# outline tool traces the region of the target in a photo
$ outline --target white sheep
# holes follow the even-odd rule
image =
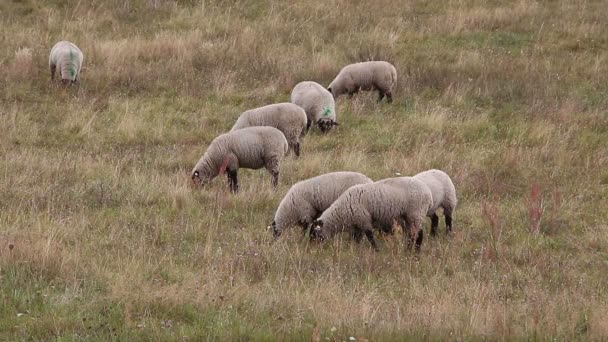
[[[220,135],[213,140],[192,171],[191,176],[194,183],[202,185],[208,184],[212,179],[223,172],[227,172],[230,188],[233,193],[238,191],[237,169],[241,168],[258,169],[265,167],[272,176],[272,185],[276,188],[280,171],[280,165],[288,150],[287,140],[281,131],[272,127],[251,127]]]
[[[290,101],[304,109],[307,116],[307,131],[314,122],[318,126],[322,133],[326,133],[335,126],[339,125],[336,121],[335,101],[332,94],[320,84],[310,81],[304,81],[299,83],[293,88]]]
[[[285,136],[289,145],[289,149],[293,151],[297,158],[300,154],[300,138],[304,135],[307,122],[306,112],[300,107],[291,103],[280,103],[265,106],[249,110],[242,113],[230,131],[233,131],[247,127],[258,126],[270,126],[279,129]]]
[[[318,219],[313,222],[311,232],[311,239],[323,241],[342,231],[350,230],[356,241],[360,241],[364,233],[374,249],[378,249],[373,236],[373,229],[374,225],[379,227],[383,230],[397,220],[406,229],[409,246],[415,241],[418,251],[423,240],[422,225],[424,218],[432,203],[432,196],[429,189],[421,182],[410,177],[399,177],[386,179],[373,183],[353,186],[343,193]]]
[[[49,66],[51,73],[51,80],[53,80],[57,68],[59,67],[59,70],[62,83],[66,84],[79,82],[80,78],[80,73],[84,57],[82,51],[73,43],[66,41],[61,41],[56,43],[51,50],[49,58]]]
[[[446,233],[452,232],[452,216],[457,204],[457,200],[455,187],[448,174],[442,171],[434,169],[419,173],[413,177],[426,185],[429,189],[432,195],[433,200],[433,204],[428,213],[428,215],[431,219],[431,235],[436,235],[439,219],[436,213],[436,210],[441,207],[445,218],[446,228]]]
[[[351,97],[360,90],[378,90],[379,94],[378,101],[381,101],[386,95],[388,103],[392,102],[392,90],[397,81],[397,73],[395,67],[390,63],[383,61],[371,61],[352,64],[345,66],[327,88],[332,94],[336,98],[341,95],[347,93]]]
[[[359,184],[373,183],[371,179],[361,173],[353,172],[343,171],[329,173],[314,177],[297,183],[293,185],[281,201],[276,212],[271,225],[274,236],[278,237],[286,228],[297,225],[306,230],[313,221],[317,218],[345,191],[352,186]]]

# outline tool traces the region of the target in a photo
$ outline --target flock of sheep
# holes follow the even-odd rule
[[[455,187],[448,174],[439,170],[428,170],[411,177],[395,177],[374,182],[361,173],[347,171],[328,173],[299,182],[292,186],[280,203],[271,225],[273,234],[277,239],[286,228],[299,225],[305,232],[310,231],[311,240],[324,241],[341,232],[349,232],[358,243],[364,234],[376,251],[377,246],[373,236],[374,226],[386,233],[392,233],[393,224],[398,223],[403,227],[408,246],[414,244],[419,251],[423,238],[423,220],[427,215],[431,220],[431,235],[436,235],[439,219],[436,210],[442,208],[448,234],[452,229],[452,216],[457,203]],[[231,192],[239,190],[237,175],[238,168],[258,169],[265,168],[272,175],[272,186],[277,187],[282,159],[291,151],[298,159],[302,137],[315,125],[324,134],[339,124],[336,121],[335,98],[346,93],[351,97],[360,90],[378,90],[380,102],[385,98],[392,103],[392,90],[397,80],[397,72],[392,64],[382,61],[370,61],[345,66],[327,88],[315,82],[307,81],[298,83],[291,92],[291,103],[272,104],[243,112],[230,131],[215,138],[195,166],[191,174],[192,181],[199,186],[207,184],[217,176],[226,172]],[[62,83],[69,84],[78,82],[84,56],[77,46],[67,41],[60,41],[51,49],[49,64],[52,80],[58,68]]]

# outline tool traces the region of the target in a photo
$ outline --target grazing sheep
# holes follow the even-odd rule
[[[299,106],[305,110],[307,117],[307,131],[314,122],[318,126],[322,133],[326,133],[334,126],[340,125],[336,121],[335,102],[332,94],[320,84],[310,81],[305,81],[297,84],[293,89],[291,95],[291,102]]]
[[[294,225],[300,225],[305,231],[313,221],[317,218],[345,191],[352,186],[360,184],[372,183],[372,180],[360,173],[343,171],[344,172],[333,172],[314,177],[294,184],[281,201],[279,205],[271,225],[275,237],[279,237],[283,230]]]
[[[265,106],[246,111],[242,113],[231,130],[232,131],[247,127],[258,126],[270,126],[279,129],[285,136],[289,145],[289,149],[293,151],[297,158],[300,154],[300,138],[304,135],[307,122],[306,112],[300,107],[291,103],[280,103]]]
[[[57,68],[58,66],[62,83],[66,84],[79,82],[80,78],[80,73],[84,57],[80,49],[73,43],[66,41],[61,41],[56,43],[51,50],[49,58],[49,65],[51,73],[51,80],[53,80]]]
[[[234,132],[225,133],[215,138],[211,143],[192,171],[191,177],[194,183],[207,184],[219,174],[227,172],[230,188],[233,193],[238,191],[237,169],[241,168],[258,169],[264,167],[272,174],[272,184],[276,189],[280,170],[280,164],[288,150],[287,140],[281,131],[272,127],[250,127]]]
[[[373,236],[373,225],[381,227],[391,226],[394,221],[398,220],[407,229],[408,245],[415,241],[417,250],[419,250],[423,237],[421,228],[424,218],[432,203],[432,196],[429,189],[419,181],[409,177],[401,177],[387,179],[373,183],[353,186],[346,191],[312,224],[311,239],[323,241],[344,230],[350,230],[356,241],[360,241],[364,233],[374,249],[378,249]]]
[[[395,68],[392,64],[382,61],[371,61],[352,64],[345,66],[327,88],[332,94],[336,98],[341,95],[347,93],[351,97],[360,90],[378,90],[379,94],[378,103],[386,96],[389,103],[392,102],[392,90],[397,80],[397,73]]]
[[[427,215],[431,218],[431,235],[436,235],[439,219],[435,211],[440,207],[443,208],[446,226],[446,233],[452,232],[452,215],[456,207],[457,203],[456,191],[453,183],[449,176],[443,171],[433,169],[419,173],[413,177],[426,185],[431,192],[433,200],[433,204]]]

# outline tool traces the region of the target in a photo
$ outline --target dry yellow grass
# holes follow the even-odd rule
[[[0,96],[0,340],[255,340],[442,339],[517,339],[600,340],[608,338],[608,170],[608,63],[607,8],[603,1],[437,1],[339,0],[298,2],[268,1],[105,1],[101,2],[20,0],[1,3]],[[405,251],[402,235],[380,238],[380,254],[341,236],[325,246],[309,245],[295,229],[274,243],[266,228],[281,197],[294,182],[326,172],[353,169],[378,180],[399,173],[407,176],[429,168],[441,168],[452,176],[459,194],[454,236],[426,239],[418,259]],[[272,190],[264,171],[240,171],[241,194],[229,194],[223,177],[201,192],[189,186],[189,172],[213,137],[229,129],[242,110],[288,99],[292,86],[303,79],[328,84],[344,63],[383,58],[398,67],[399,81],[394,104],[377,104],[372,94],[337,101],[340,128],[325,137],[314,132],[305,138],[301,160],[286,159],[277,192]],[[66,89],[50,83],[47,58],[51,45],[64,39],[75,42],[86,54],[81,85]]]

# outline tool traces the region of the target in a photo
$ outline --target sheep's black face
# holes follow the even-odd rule
[[[281,231],[277,229],[276,222],[273,220],[270,226],[268,227],[272,229],[273,235],[276,239],[277,238],[281,235]]]
[[[331,87],[328,87],[327,89],[332,95],[335,100],[336,96],[333,92]]]
[[[310,240],[313,241],[317,242],[321,242],[325,241],[325,236],[324,236],[322,231],[323,225],[323,221],[321,220],[316,220],[312,223],[310,233]]]
[[[204,183],[200,175],[200,172],[197,170],[192,173],[191,178],[195,186],[203,186],[204,184]]]
[[[330,131],[334,126],[338,126],[339,124],[333,121],[329,120],[319,120],[317,123],[317,125],[321,131],[322,133],[326,133]]]

